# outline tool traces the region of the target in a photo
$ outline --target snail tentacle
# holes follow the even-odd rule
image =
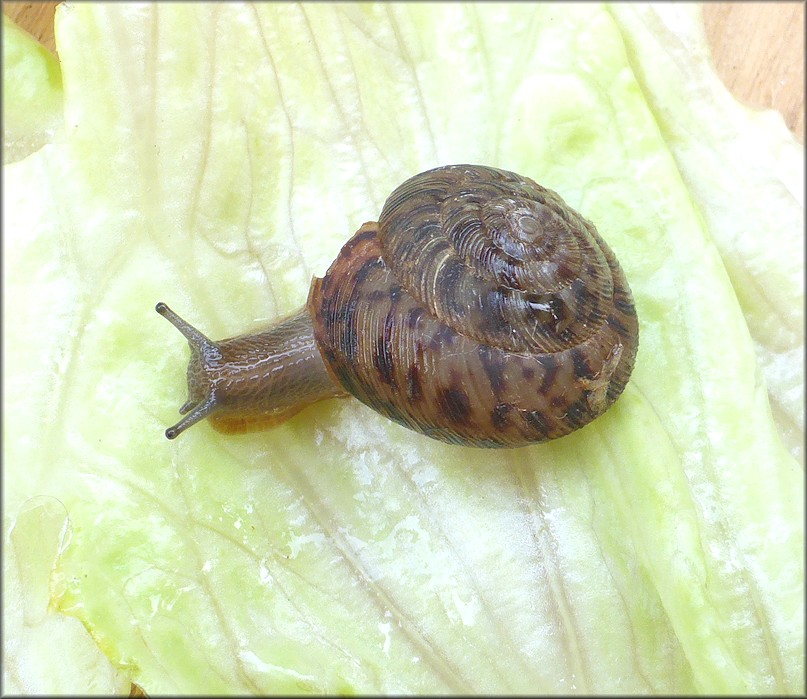
[[[196,328],[182,318],[163,302],[158,302],[154,309],[161,315],[171,322],[186,338],[192,346],[200,349],[205,346],[215,346],[215,342],[208,338]]]
[[[182,413],[191,410],[185,417],[176,424],[165,431],[166,438],[173,439],[188,428],[210,415],[216,408],[216,399],[215,394],[211,392],[203,402],[189,408],[190,401],[186,403],[180,411]]]

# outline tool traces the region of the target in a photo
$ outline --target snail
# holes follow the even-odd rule
[[[386,201],[378,221],[363,224],[341,250],[323,278],[313,278],[306,305],[290,317],[261,332],[213,342],[160,302],[155,308],[185,336],[192,350],[187,372],[188,400],[179,411],[185,417],[164,433],[171,439],[206,417],[218,431],[233,433],[269,427],[285,420],[315,401],[350,394],[386,417],[424,435],[449,443],[481,447],[517,447],[561,437],[589,423],[614,404],[630,377],[638,346],[638,324],[631,291],[617,259],[593,226],[552,191],[512,172],[478,165],[450,165],[419,173],[396,188]]]

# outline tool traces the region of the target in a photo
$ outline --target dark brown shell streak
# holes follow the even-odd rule
[[[520,446],[562,436],[594,420],[617,399],[631,375],[638,344],[638,326],[631,292],[616,258],[591,224],[566,205],[557,194],[526,178],[504,170],[472,165],[454,165],[423,172],[402,184],[388,197],[378,223],[365,224],[344,247],[324,278],[315,280],[308,300],[318,346],[336,382],[373,409],[416,431],[450,443],[492,447]]]

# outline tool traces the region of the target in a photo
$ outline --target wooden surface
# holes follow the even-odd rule
[[[805,8],[802,2],[766,2],[712,3],[704,4],[704,21],[716,68],[726,85],[741,102],[753,107],[778,109],[800,142],[804,144],[805,78],[804,68],[805,48]],[[3,2],[3,11],[51,50],[55,51],[53,27],[53,14],[57,2]]]
[[[740,3],[705,3],[704,8],[704,22],[716,69],[730,91],[742,102],[753,107],[773,107],[781,112],[789,128],[793,131],[800,142],[804,144],[805,108],[805,8],[804,3],[744,2]]]

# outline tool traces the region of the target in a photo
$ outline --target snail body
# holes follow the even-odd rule
[[[344,246],[324,277],[313,279],[306,305],[294,315],[264,332],[213,342],[160,303],[156,309],[179,328],[191,345],[185,418],[165,433],[170,439],[206,416],[219,431],[239,432],[278,424],[315,400],[351,394],[381,414],[424,435],[450,443],[482,447],[516,447],[560,437],[590,422],[615,403],[630,377],[638,345],[638,324],[630,289],[616,258],[591,224],[564,203],[556,193],[512,172],[475,165],[452,165],[424,172],[405,181],[387,199],[378,222],[365,223]]]

